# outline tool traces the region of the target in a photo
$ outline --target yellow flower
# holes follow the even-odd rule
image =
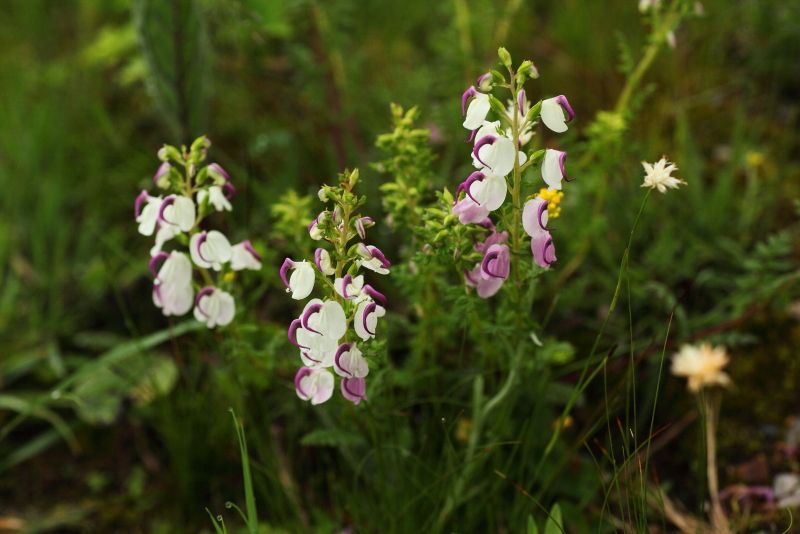
[[[714,347],[709,344],[703,344],[699,346],[684,345],[677,354],[673,357],[671,370],[674,375],[687,377],[688,381],[688,387],[691,392],[698,392],[703,386],[720,385],[724,386],[730,384],[730,378],[722,370],[730,360],[724,347]]]
[[[745,159],[746,166],[752,169],[756,169],[762,166],[765,161],[765,157],[763,153],[758,151],[751,151],[746,152]]]
[[[552,190],[545,188],[541,188],[537,196],[548,202],[547,210],[549,219],[554,219],[560,216],[561,209],[559,205],[564,197],[563,191],[556,190]]]

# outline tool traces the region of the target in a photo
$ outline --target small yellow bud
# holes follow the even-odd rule
[[[229,272],[228,272],[223,276],[223,280],[226,282],[232,282],[235,280],[236,276],[235,272],[231,271]]]

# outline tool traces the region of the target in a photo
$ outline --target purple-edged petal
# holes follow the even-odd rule
[[[510,268],[510,252],[508,246],[496,244],[488,248],[481,264],[481,276],[485,279],[492,278],[507,279]]]
[[[546,227],[548,220],[547,201],[539,196],[527,201],[523,207],[522,220],[523,227],[525,231],[529,236],[534,237],[548,231]]]
[[[158,262],[166,260],[170,256],[168,253],[161,251],[152,257],[149,262],[148,267],[154,278],[157,278],[157,268]]]
[[[470,86],[462,95],[461,104],[462,112],[462,116],[466,115],[467,106],[477,93],[475,86]]]
[[[536,264],[543,268],[549,268],[550,265],[556,261],[555,250],[553,240],[549,232],[545,232],[531,239],[531,247],[534,260]]]
[[[364,378],[346,378],[341,381],[340,389],[343,397],[357,405],[366,398],[366,382]]]

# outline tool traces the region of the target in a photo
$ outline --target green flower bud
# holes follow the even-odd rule
[[[506,48],[500,47],[498,50],[498,56],[501,62],[505,67],[510,69],[512,64],[512,60],[510,55]]]

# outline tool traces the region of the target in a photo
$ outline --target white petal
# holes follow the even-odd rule
[[[478,202],[482,206],[491,211],[498,209],[503,203],[506,197],[507,191],[507,184],[505,178],[501,176],[490,175],[479,182],[474,182],[470,189],[471,194]]]
[[[564,110],[554,97],[549,99],[543,100],[540,111],[540,115],[543,123],[551,130],[557,133],[562,133],[568,130],[566,122],[566,118]]]
[[[194,226],[196,213],[194,202],[190,198],[183,196],[177,196],[173,204],[165,209],[165,218],[169,221],[178,226],[183,232],[187,232]]]
[[[477,93],[468,106],[465,119],[463,123],[463,127],[472,130],[478,128],[483,124],[490,109],[490,104],[488,95],[480,93]]]
[[[289,282],[289,287],[292,294],[292,298],[296,300],[301,300],[307,297],[312,291],[314,286],[315,276],[314,268],[306,260],[296,264],[290,277]]]
[[[158,217],[161,201],[160,197],[149,197],[145,205],[136,220],[139,224],[138,229],[139,233],[146,236],[149,236],[153,234]]]
[[[333,393],[334,387],[334,378],[333,374],[326,370],[320,370],[315,371],[316,375],[316,390],[311,399],[311,403],[315,405],[323,403],[330,399]]]
[[[541,169],[542,178],[549,187],[550,189],[561,190],[563,175],[561,168],[560,159],[562,152],[557,150],[547,149],[544,158]]]
[[[230,260],[232,252],[230,243],[226,237],[220,231],[212,230],[207,233],[205,241],[199,247],[203,258],[212,263],[212,267],[218,271],[221,269],[221,264],[228,262]]]
[[[178,228],[171,225],[165,224],[160,227],[156,233],[155,243],[150,252],[151,257],[161,252],[164,244],[179,234],[180,232]]]
[[[514,143],[508,138],[504,136],[500,136],[490,145],[484,145],[479,151],[480,159],[492,173],[501,176],[505,176],[510,173],[514,166],[515,150]]]
[[[197,233],[191,236],[189,244],[189,249],[191,258],[195,265],[201,268],[206,269],[211,268],[211,263],[202,256],[198,246],[198,244],[204,236],[203,232]]]
[[[241,242],[231,247],[231,256],[230,260],[232,269],[237,271],[246,269],[255,270],[260,270],[262,266],[261,262],[248,249],[245,242]]]

